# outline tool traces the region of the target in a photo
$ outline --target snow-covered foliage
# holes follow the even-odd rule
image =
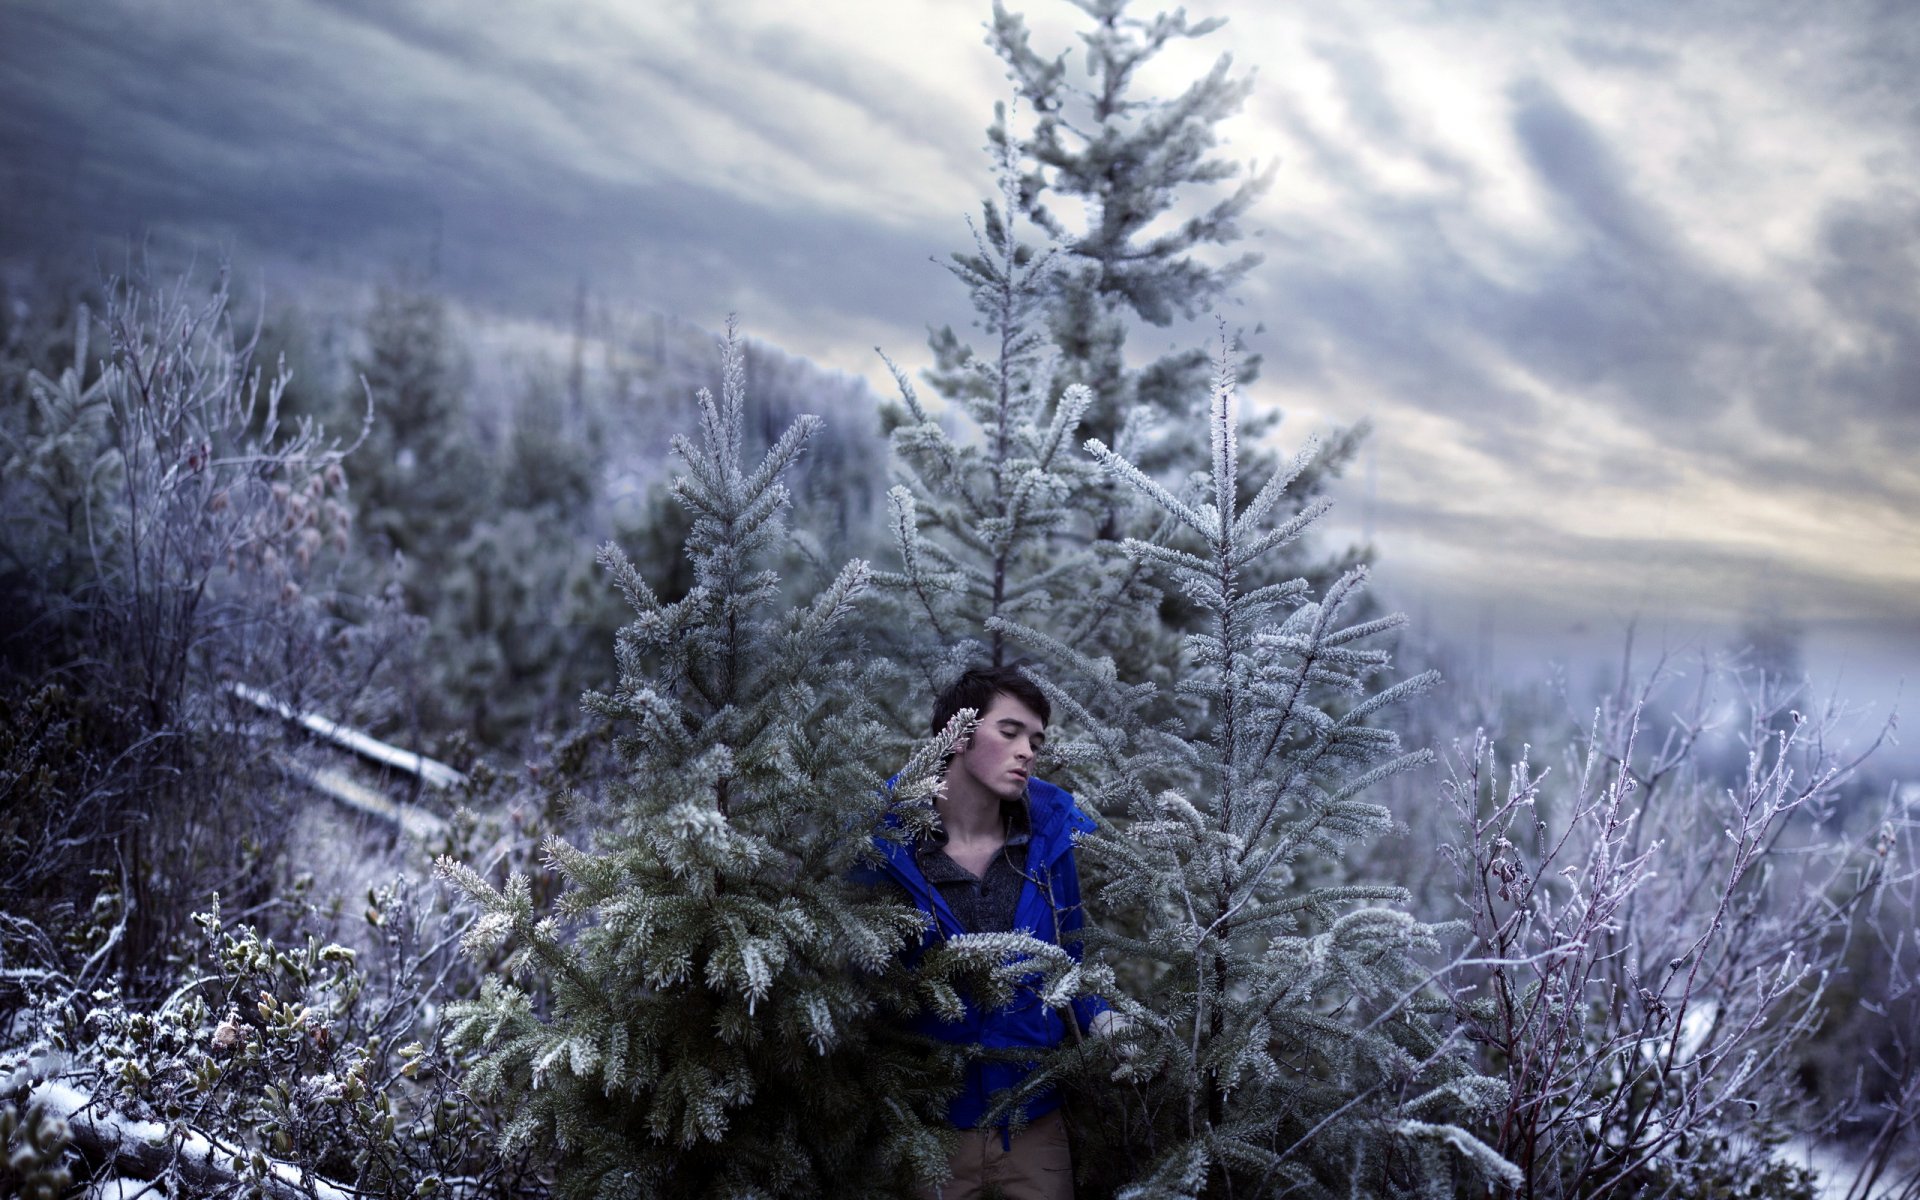
[[[788,606],[767,563],[780,549],[787,496],[779,478],[802,452],[819,419],[801,416],[755,465],[742,459],[747,405],[740,343],[729,333],[720,396],[699,395],[699,439],[675,439],[685,469],[673,491],[693,519],[686,546],[694,584],[682,599],[664,603],[615,548],[602,555],[635,613],[618,638],[619,686],[588,703],[615,731],[620,774],[588,815],[594,832],[586,845],[550,837],[545,853],[566,884],[553,912],[537,910],[527,875],[495,887],[468,865],[444,860],[442,873],[486,910],[468,943],[478,952],[505,943],[504,967],[452,1013],[455,1043],[478,1051],[472,1083],[515,1109],[506,1145],[550,1144],[563,1154],[562,1193],[581,1196],[893,1195],[944,1164],[941,1138],[912,1112],[940,1099],[939,1077],[926,1078],[916,1057],[874,1039],[871,981],[921,926],[911,907],[848,881],[885,802],[869,693],[877,682],[848,627],[870,575],[857,559],[805,604]]]
[[[350,629],[332,611],[330,591],[351,531],[341,461],[347,447],[310,422],[282,423],[276,406],[286,378],[255,362],[250,341],[232,326],[223,285],[205,292],[186,280],[164,287],[116,280],[101,293],[102,317],[84,306],[74,315],[69,362],[24,371],[27,412],[11,412],[0,432],[0,560],[4,560],[9,635],[0,648],[0,772],[10,793],[0,850],[0,893],[8,910],[88,944],[79,982],[156,971],[193,910],[216,886],[252,901],[285,830],[270,727],[256,736],[230,736],[252,713],[221,690],[225,679],[248,679],[308,708],[340,712],[376,677],[389,628],[378,619]]]
[[[1215,20],[1129,16],[1129,0],[1071,0],[1090,22],[1073,57],[1034,50],[1024,20],[996,3],[987,35],[1017,93],[988,130],[1001,186],[950,269],[968,291],[985,346],[936,330],[930,403],[901,375],[884,473],[866,385],[730,335],[715,372],[704,333],[664,317],[627,331],[579,306],[568,367],[485,378],[455,302],[415,287],[376,293],[357,358],[341,347],[298,391],[267,345],[303,346],[299,329],[236,329],[224,291],[114,282],[30,304],[0,283],[0,1194],[30,1196],[896,1196],[938,1182],[954,1142],[943,1109],[967,1049],[914,1043],[906,1020],[1039,989],[1060,1006],[1099,993],[1117,1009],[1039,1065],[1024,1087],[1066,1086],[1082,1195],[1804,1198],[1812,1182],[1782,1158],[1788,1129],[1859,1139],[1849,1200],[1920,1200],[1912,1146],[1920,1126],[1920,794],[1865,795],[1822,710],[1761,683],[1741,704],[1662,706],[1624,686],[1591,723],[1554,724],[1533,700],[1403,706],[1433,685],[1367,599],[1360,559],[1302,549],[1355,432],[1286,464],[1272,451],[1274,423],[1237,399],[1251,367],[1223,328],[1220,350],[1129,362],[1127,334],[1220,304],[1254,259],[1232,251],[1264,179],[1215,153],[1250,84],[1225,57],[1176,96],[1141,96],[1164,51],[1216,31]],[[964,660],[1027,658],[1059,721],[1041,769],[1101,820],[1078,850],[1088,901],[1087,962],[1020,934],[964,935],[901,958],[923,931],[913,910],[857,882],[873,836],[925,832],[937,770],[967,721],[920,740],[924,697]],[[425,868],[420,846],[319,814],[296,714],[458,759],[468,782],[425,823],[458,910],[444,914],[405,885],[364,890],[373,863]],[[674,483],[660,466],[679,398],[712,375]],[[321,846],[349,865],[319,893],[308,882]],[[1418,745],[1460,746],[1438,787]]]
[[[23,1194],[58,1170],[55,1143],[82,1151],[95,1189],[117,1181],[198,1197],[474,1196],[521,1190],[537,1177],[537,1162],[495,1155],[488,1111],[461,1092],[449,1064],[431,1045],[439,1001],[459,965],[445,915],[420,906],[411,888],[395,885],[369,892],[353,927],[310,906],[303,915],[305,938],[288,944],[223,919],[218,902],[195,918],[202,935],[185,967],[186,980],[155,1004],[130,999],[115,985],[83,990],[59,970],[43,970],[10,1023],[0,1061],[0,1090],[27,1149],[7,1168]],[[350,944],[324,940],[324,932],[342,933]]]
[[[1472,931],[1471,964],[1450,977],[1458,1017],[1489,1071],[1506,1077],[1509,1099],[1488,1139],[1523,1171],[1530,1194],[1548,1196],[1706,1195],[1749,1184],[1777,1196],[1811,1195],[1805,1175],[1775,1160],[1785,1136],[1821,1124],[1789,1068],[1831,1009],[1830,989],[1847,986],[1847,932],[1886,879],[1885,842],[1867,845],[1834,836],[1839,799],[1859,762],[1827,740],[1833,713],[1792,711],[1793,688],[1775,677],[1746,678],[1753,690],[1735,718],[1713,693],[1729,677],[1703,669],[1688,704],[1662,719],[1653,701],[1673,680],[1664,665],[1636,688],[1607,698],[1557,772],[1534,767],[1528,746],[1502,764],[1485,733],[1461,744],[1445,789],[1456,823],[1443,834],[1461,911]],[[1718,737],[1739,750],[1722,768],[1703,747]]]
[[[1837,1171],[1825,1194],[1849,1200],[1915,1200],[1920,1197],[1920,783],[1897,786],[1865,845],[1875,868],[1884,873],[1882,883],[1855,912],[1835,989],[1842,994],[1829,1002],[1831,1017],[1803,1058],[1802,1075],[1817,1073],[1826,1080],[1824,1118],[1815,1128],[1825,1137],[1859,1148],[1847,1172]],[[1843,940],[1830,928],[1828,941]]]
[[[532,382],[514,411],[512,432],[497,449],[482,429],[467,351],[446,299],[416,288],[380,288],[364,323],[365,350],[353,363],[356,379],[348,399],[371,409],[366,440],[347,461],[355,483],[352,499],[367,546],[352,583],[373,592],[391,577],[425,628],[418,646],[401,661],[399,709],[379,725],[384,733],[417,749],[456,729],[484,745],[519,744],[532,728],[568,725],[594,661],[584,648],[605,638],[616,623],[613,604],[597,604],[588,545],[594,535],[599,465],[591,436],[562,420],[567,405]]]
[[[1078,450],[1080,424],[1093,394],[1082,384],[1048,395],[1053,355],[1041,321],[1050,298],[1055,254],[1022,243],[1013,148],[995,123],[1002,197],[985,205],[972,253],[955,253],[948,269],[967,287],[982,330],[996,342],[992,357],[969,357],[961,368],[935,376],[971,430],[958,434],[922,404],[911,381],[898,370],[900,408],[890,415],[897,483],[889,494],[889,524],[900,569],[878,579],[895,598],[906,633],[888,645],[914,664],[918,695],[931,694],[974,660],[1004,665],[1008,649],[997,621],[1006,617],[1043,630],[1073,648],[1102,653],[1137,641],[1155,625],[1159,592],[1113,542],[1094,537],[1108,503],[1099,495],[1100,473]]]
[[[401,676],[402,709],[379,726],[383,735],[427,750],[454,735],[490,749],[523,749],[532,731],[564,732],[579,720],[581,693],[611,683],[611,663],[603,650],[626,617],[618,595],[602,585],[592,547],[611,538],[629,548],[664,594],[675,597],[684,521],[666,495],[669,471],[665,441],[679,398],[714,381],[708,335],[686,324],[658,320],[641,332],[581,302],[564,368],[534,350],[513,354],[488,345],[499,333],[435,293],[388,286],[379,290],[360,330],[365,345],[352,364],[357,378],[342,411],[374,410],[369,437],[348,461],[367,552],[352,582],[369,593],[397,575],[409,608],[426,620],[425,636]],[[878,436],[862,421],[873,403],[865,386],[764,345],[746,344],[742,356],[760,402],[748,419],[747,443],[764,450],[802,409],[830,411],[839,419],[794,471],[804,526],[796,529],[782,567],[818,564],[872,542],[884,479],[873,467]]]
[[[1429,675],[1382,686],[1389,655],[1368,645],[1399,623],[1392,618],[1351,623],[1345,613],[1364,578],[1356,571],[1316,599],[1303,581],[1247,586],[1250,568],[1300,535],[1320,508],[1273,520],[1291,473],[1274,477],[1249,504],[1238,504],[1235,379],[1223,336],[1209,418],[1211,470],[1204,486],[1179,496],[1097,441],[1088,446],[1104,467],[1204,543],[1198,554],[1146,539],[1126,541],[1127,554],[1165,576],[1209,617],[1204,631],[1187,635],[1181,719],[1161,720],[1154,687],[1120,678],[1110,661],[1081,656],[1008,622],[1008,637],[1076,668],[1048,687],[1071,735],[1060,751],[1087,798],[1110,818],[1084,849],[1106,865],[1099,913],[1120,914],[1113,927],[1088,939],[1133,994],[1117,1002],[1132,1022],[1111,1087],[1090,1089],[1102,1115],[1095,1171],[1117,1172],[1126,1196],[1266,1195],[1451,1194],[1461,1180],[1509,1181],[1513,1170],[1470,1131],[1474,1120],[1502,1103],[1504,1087],[1472,1072],[1432,1018],[1443,997],[1431,986],[1443,932],[1402,910],[1404,890],[1389,883],[1341,881],[1331,871],[1348,842],[1379,835],[1391,817],[1365,795],[1383,779],[1428,762],[1425,751],[1406,752],[1380,718],[1433,684]],[[1114,1067],[1110,1049],[1092,1042],[1058,1069]]]

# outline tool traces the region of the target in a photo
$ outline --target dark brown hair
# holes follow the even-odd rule
[[[979,666],[968,669],[935,698],[929,730],[934,735],[940,734],[956,713],[963,709],[972,709],[982,715],[997,695],[1007,695],[1025,704],[1039,716],[1044,724],[1050,721],[1050,704],[1044,693],[1018,669],[1018,664],[1003,667]]]

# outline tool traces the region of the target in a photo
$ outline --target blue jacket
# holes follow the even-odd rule
[[[1081,942],[1074,934],[1085,924],[1072,841],[1074,833],[1093,831],[1095,823],[1076,808],[1070,793],[1043,781],[1031,780],[1027,792],[1031,827],[1022,887],[1015,909],[1014,929],[1060,945],[1076,960],[1081,959]],[[935,1013],[922,1012],[914,1029],[944,1042],[998,1049],[1027,1047],[1042,1051],[1060,1045],[1067,1033],[1061,1014],[1043,1003],[1036,989],[1025,989],[1008,1006],[988,1011],[969,1002],[964,1016],[957,1022],[942,1021]],[[874,843],[882,858],[881,875],[898,883],[918,907],[933,918],[932,925],[911,957],[916,958],[937,941],[966,932],[936,888],[924,878],[910,846],[876,835]],[[957,1128],[976,1128],[997,1093],[1020,1084],[1032,1071],[1035,1063],[977,1059],[969,1063],[963,1088],[950,1106],[949,1118]],[[1073,1001],[1073,1013],[1083,1032],[1107,1004],[1096,996]],[[1059,1093],[1051,1089],[1024,1104],[1026,1119],[1041,1117],[1060,1106]]]

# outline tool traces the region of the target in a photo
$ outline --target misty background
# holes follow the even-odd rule
[[[1885,714],[1920,664],[1920,103],[1920,20],[1899,4],[1366,4],[1278,10],[1241,1],[1196,9],[1227,29],[1154,62],[1147,91],[1181,88],[1226,50],[1258,77],[1226,152],[1276,175],[1248,222],[1263,260],[1226,314],[1264,361],[1248,401],[1283,411],[1282,444],[1365,419],[1374,427],[1321,536],[1375,545],[1382,594],[1490,679],[1617,665],[1629,625],[1642,662],[1662,650],[1722,649],[1759,631],[1794,640],[1815,685]],[[1010,96],[974,1],[530,5],[486,14],[450,3],[11,0],[0,12],[0,251],[10,272],[64,259],[113,271],[133,253],[232,266],[255,291],[353,322],[378,284],[406,278],[452,295],[476,355],[475,387],[489,387],[489,366],[565,353],[583,310],[717,328],[732,311],[754,337],[890,393],[878,346],[911,372],[929,365],[926,326],[965,320],[965,298],[934,260],[965,244],[964,219],[991,185],[982,129],[994,103]],[[1069,48],[1077,12],[1038,2],[1026,13],[1041,47]],[[1134,333],[1136,355],[1205,341],[1205,320]]]

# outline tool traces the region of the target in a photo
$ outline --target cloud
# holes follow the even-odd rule
[[[82,232],[120,237],[144,228],[172,229],[254,253],[388,265],[437,258],[443,281],[513,310],[559,310],[582,277],[628,300],[711,321],[744,301],[822,322],[910,312],[930,273],[917,269],[958,225],[965,198],[953,197],[949,227],[936,230],[920,206],[844,203],[868,184],[851,176],[811,190],[777,166],[756,177],[729,165],[772,146],[811,173],[816,150],[832,142],[842,160],[860,153],[832,123],[809,129],[793,105],[769,100],[752,56],[778,61],[780,75],[843,106],[852,99],[879,114],[883,93],[916,94],[899,76],[858,62],[833,75],[824,51],[791,38],[783,48],[693,17],[660,26],[678,38],[649,43],[615,8],[578,7],[565,27],[514,9],[481,26],[425,5],[321,5],[282,0],[263,18],[182,5],[153,13],[148,37],[127,37],[112,6],[37,6],[29,0],[7,16],[12,49],[40,69],[8,68],[0,179],[9,194],[39,198],[44,214],[64,213]],[[22,221],[0,239],[16,255],[47,239],[45,224]],[[654,101],[665,94],[705,123],[664,119]],[[899,129],[913,122],[911,107],[887,117]],[[715,72],[703,49],[740,70]]]
[[[1814,283],[1850,334],[1829,354],[1822,382],[1850,403],[1858,416],[1873,418],[1906,439],[1920,440],[1920,195],[1908,194],[1874,208],[1863,204],[1838,206],[1824,222]],[[1783,410],[1796,398],[1779,396]]]
[[[1376,520],[1387,558],[1412,580],[1537,579],[1539,604],[1631,602],[1652,575],[1674,604],[1736,606],[1741,588],[1772,588],[1830,612],[1912,614],[1910,514],[1920,509],[1920,203],[1920,24],[1889,3],[1698,5],[1537,4],[1276,6],[1221,2],[1193,10],[1233,21],[1143,86],[1180,87],[1225,48],[1261,71],[1253,100],[1229,130],[1228,153],[1281,164],[1275,185],[1249,219],[1267,259],[1239,293],[1265,362],[1258,393],[1311,423],[1376,418]],[[0,255],[157,228],[364,275],[437,258],[441,279],[472,301],[522,313],[564,313],[580,280],[614,299],[710,322],[737,308],[756,334],[869,375],[876,340],[915,367],[922,323],[959,318],[960,293],[927,260],[964,240],[960,219],[989,187],[980,132],[1006,85],[979,36],[984,4],[842,0],[516,6],[474,16],[452,0],[260,0],[246,5],[16,0],[0,8]],[[1070,48],[1074,13],[1034,0],[1036,45]],[[1204,321],[1137,339],[1205,341]]]
[[[1754,45],[1777,33],[1777,13],[1752,22],[1587,22],[1532,8],[1510,30],[1476,19],[1471,54],[1450,43],[1462,23],[1378,13],[1287,32],[1304,50],[1257,109],[1288,165],[1264,214],[1275,225],[1251,305],[1266,324],[1264,389],[1320,420],[1375,419],[1371,501],[1350,481],[1348,508],[1369,504],[1390,577],[1406,586],[1491,595],[1516,583],[1542,611],[1658,606],[1727,618],[1768,593],[1810,618],[1871,622],[1916,613],[1912,511],[1920,511],[1920,472],[1911,453],[1920,405],[1913,372],[1920,333],[1914,156],[1895,144],[1916,131],[1859,108],[1850,70],[1866,44],[1853,25],[1817,31],[1788,77],[1757,88],[1748,69]]]

